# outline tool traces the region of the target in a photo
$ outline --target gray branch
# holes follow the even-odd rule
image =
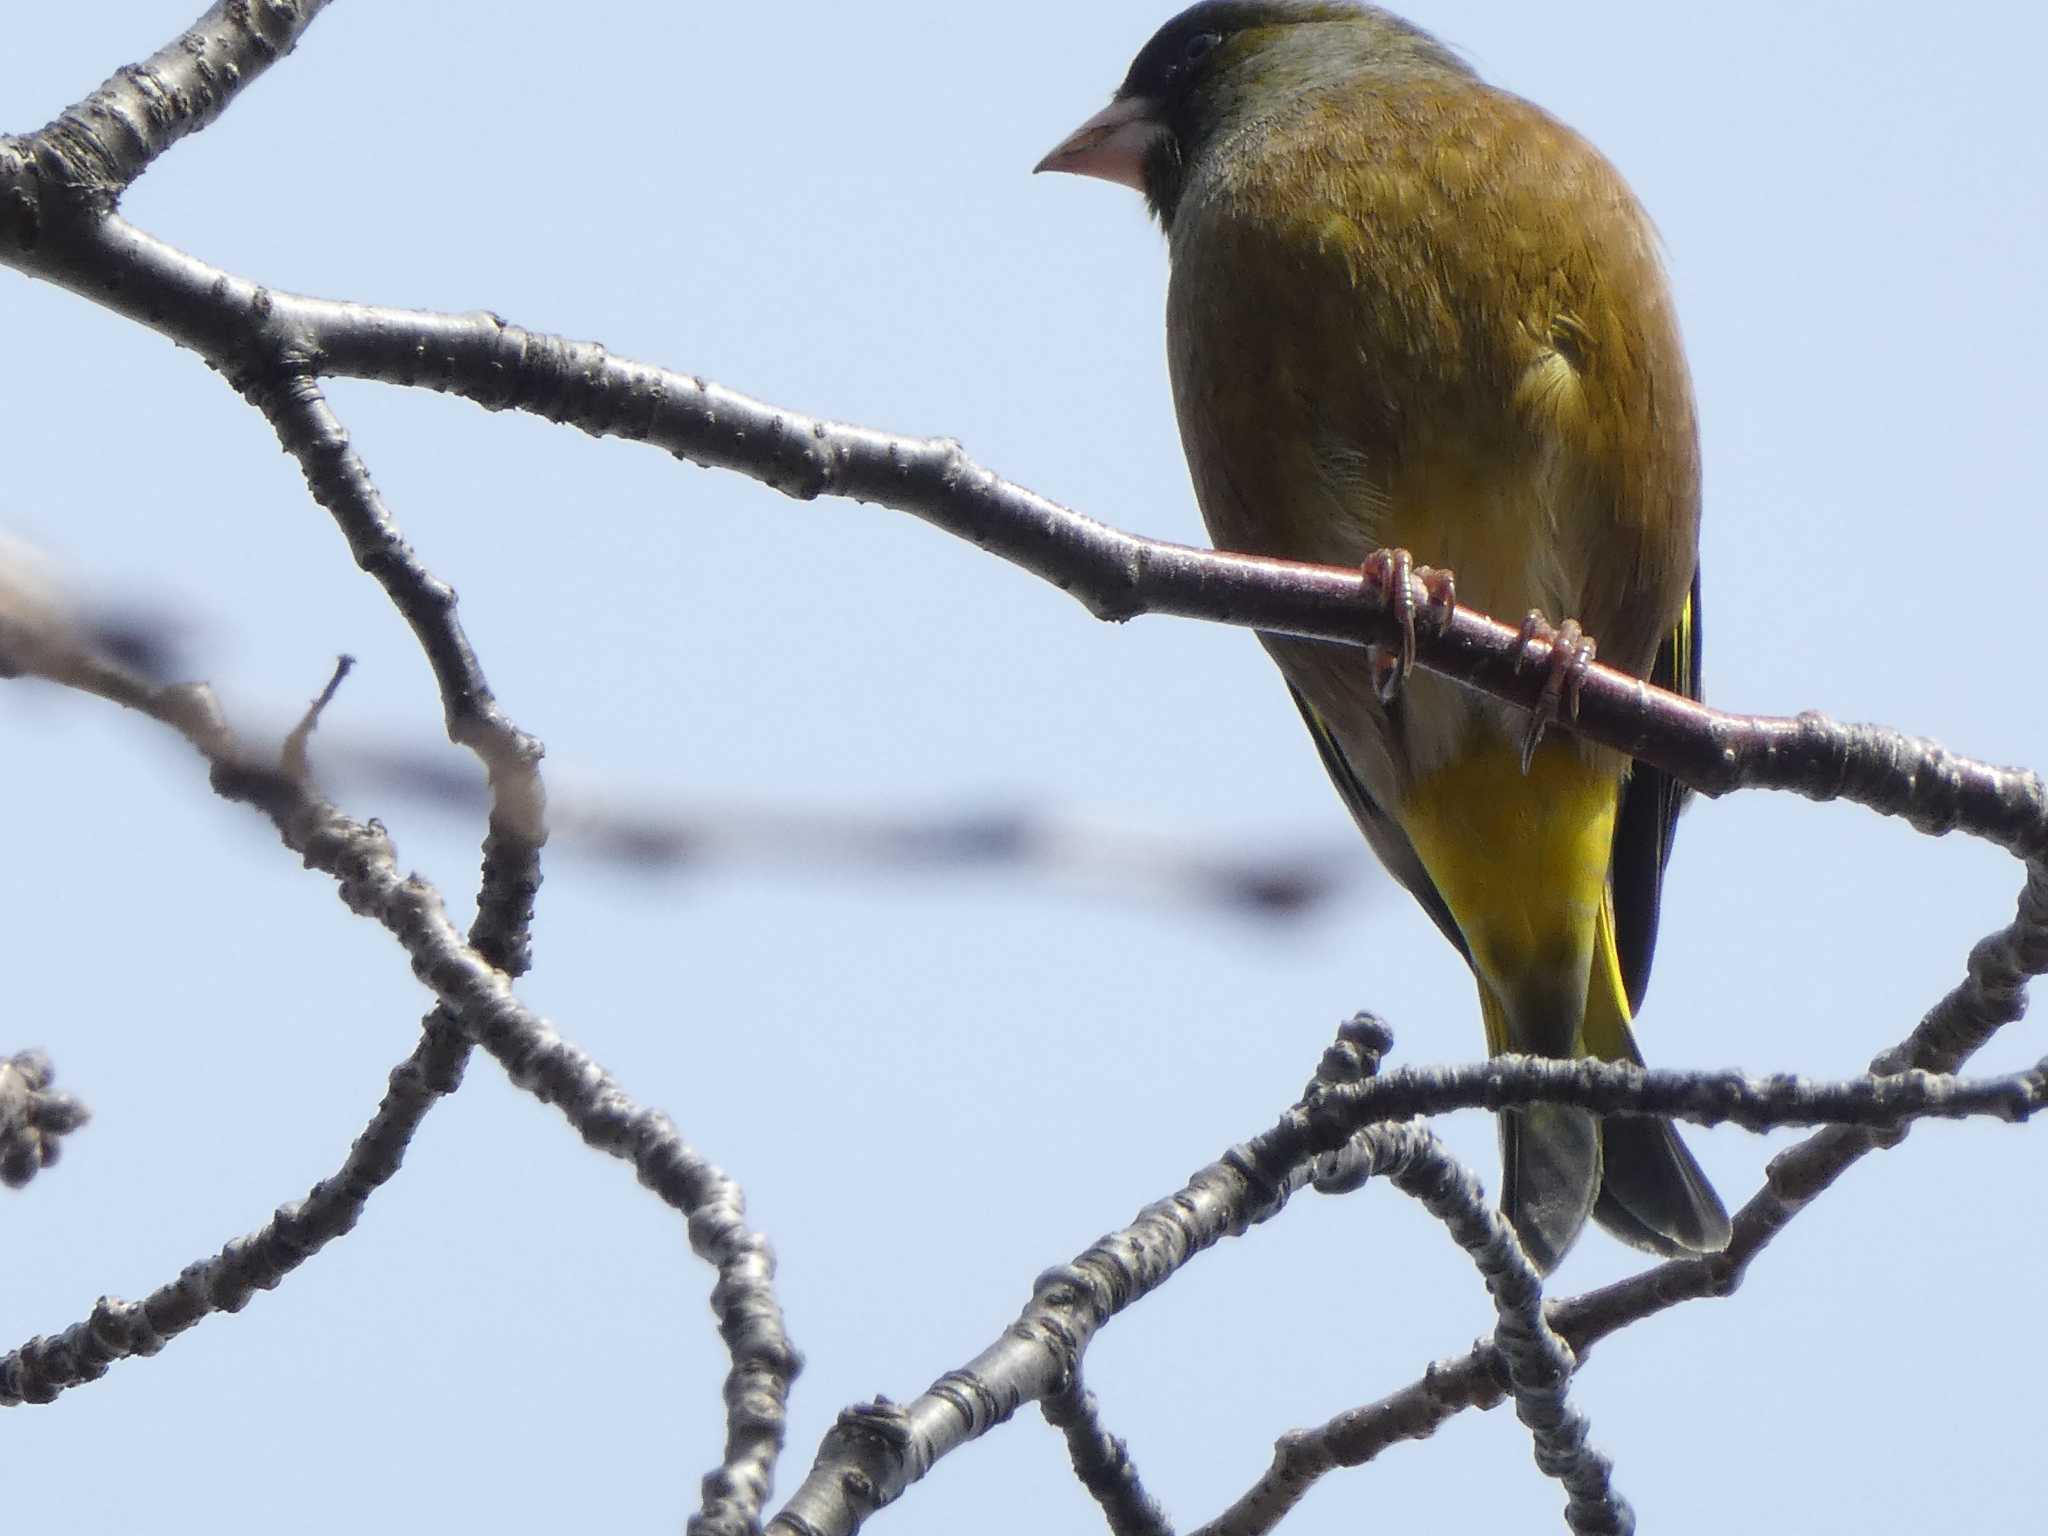
[[[121,70],[39,132],[25,138],[0,139],[0,183],[10,186],[10,195],[0,206],[0,239],[32,246],[50,226],[102,214],[166,149],[216,120],[237,95],[292,49],[329,0],[220,0],[186,31],[145,60]]]
[[[1498,1320],[1492,1343],[1504,1361],[1519,1420],[1531,1431],[1538,1468],[1561,1483],[1567,1494],[1566,1520],[1578,1536],[1627,1536],[1635,1530],[1634,1511],[1613,1486],[1611,1461],[1589,1443],[1589,1425],[1567,1398],[1577,1363],[1571,1349],[1546,1320],[1542,1283],[1505,1219],[1492,1207],[1478,1179],[1455,1160],[1433,1132],[1416,1125],[1380,1125],[1362,1132],[1353,1145],[1380,1143],[1374,1158],[1396,1188],[1420,1200],[1475,1262],[1495,1304]]]
[[[1028,1402],[1048,1404],[1047,1415],[1068,1434],[1070,1450],[1119,1530],[1150,1531],[1163,1520],[1118,1442],[1099,1426],[1093,1405],[1078,1386],[1082,1357],[1100,1328],[1215,1243],[1273,1217],[1305,1185],[1338,1194],[1380,1175],[1423,1202],[1473,1258],[1495,1301],[1500,1321],[1491,1349],[1536,1443],[1539,1467],[1565,1484],[1575,1531],[1630,1531],[1634,1517],[1610,1485],[1608,1462],[1587,1444],[1585,1423],[1565,1400],[1574,1365],[1571,1348],[1544,1317],[1540,1282],[1472,1174],[1460,1168],[1426,1127],[1375,1123],[1325,1149],[1312,1143],[1303,1106],[1280,1122],[1197,1173],[1185,1187],[1039,1280],[1032,1301],[1000,1340],[906,1405],[880,1401],[848,1409],[825,1439],[808,1476],[767,1529],[788,1536],[847,1536],[931,1469],[941,1457],[985,1433]],[[1363,1014],[1347,1022],[1309,1089],[1308,1100],[1354,1087],[1375,1074],[1392,1038],[1381,1022]]]
[[[464,1039],[491,1052],[515,1083],[556,1107],[588,1144],[632,1164],[641,1182],[686,1219],[690,1247],[719,1271],[713,1302],[734,1363],[728,1382],[729,1437],[738,1450],[708,1480],[702,1531],[742,1531],[766,1494],[766,1480],[782,1435],[788,1386],[800,1364],[786,1337],[772,1287],[773,1260],[765,1241],[746,1227],[739,1188],[686,1143],[665,1116],[639,1106],[596,1062],[518,1001],[508,976],[462,938],[430,884],[401,872],[384,829],[347,818],[304,780],[247,751],[228,728],[210,692],[202,686],[155,687],[88,655],[36,674],[131,707],[176,730],[207,759],[215,792],[268,815],[287,847],[336,882],[345,905],[391,931]],[[297,1250],[313,1238],[299,1213],[287,1210],[255,1240],[230,1245],[139,1305],[106,1301],[85,1321],[53,1339],[38,1339],[0,1359],[0,1403],[40,1401],[102,1373],[110,1360],[154,1352],[174,1333],[216,1310],[234,1310],[302,1256]]]
[[[1735,1215],[1730,1247],[1719,1255],[1668,1261],[1618,1283],[1552,1305],[1549,1319],[1582,1361],[1599,1340],[1686,1301],[1733,1294],[1756,1258],[1797,1215],[1868,1151],[1897,1144],[1905,1131],[1842,1126],[1824,1129],[1771,1160],[1764,1187]],[[1280,1440],[1269,1470],[1201,1536],[1262,1536],[1273,1529],[1320,1477],[1337,1468],[1362,1466],[1394,1443],[1427,1438],[1446,1421],[1468,1408],[1494,1408],[1506,1395],[1505,1364],[1497,1347],[1485,1343],[1463,1356],[1433,1364],[1418,1381],[1382,1399]],[[2026,983],[2048,972],[2048,879],[2033,865],[2013,922],[1974,946],[1963,981],[1931,1008],[1907,1040],[1873,1060],[1872,1073],[1951,1072],[2024,1013]]]
[[[1099,1402],[1087,1388],[1079,1365],[1067,1383],[1039,1404],[1046,1422],[1063,1434],[1076,1476],[1101,1508],[1113,1536],[1174,1536],[1171,1521],[1144,1487],[1125,1442],[1108,1431],[1101,1421]]]
[[[1400,1069],[1367,1083],[1334,1088],[1300,1111],[1312,1149],[1330,1150],[1367,1123],[1475,1107],[1492,1109],[1538,1102],[1568,1104],[1611,1115],[1683,1119],[1703,1126],[1733,1124],[1752,1131],[1819,1124],[1889,1131],[1914,1120],[1984,1118],[2023,1124],[2048,1101],[2048,1061],[2014,1074],[1971,1080],[1917,1069],[1832,1082],[1816,1082],[1786,1073],[1762,1078],[1735,1071],[1654,1070],[1589,1058],[1575,1060],[1505,1055],[1472,1065]]]
[[[1504,1217],[1492,1207],[1479,1180],[1456,1160],[1433,1131],[1415,1122],[1369,1124],[1314,1163],[1314,1186],[1320,1193],[1344,1194],[1377,1173],[1424,1205],[1475,1263],[1495,1305],[1498,1323],[1491,1343],[1503,1362],[1506,1388],[1515,1398],[1518,1419],[1531,1431],[1538,1468],[1561,1483],[1567,1493],[1566,1523],[1581,1536],[1625,1536],[1636,1528],[1633,1510],[1612,1484],[1612,1463],[1589,1444],[1589,1425],[1567,1399],[1577,1362],[1569,1345],[1554,1331],[1545,1314],[1542,1281]],[[1393,1045],[1391,1032],[1377,1020],[1362,1014],[1344,1024],[1303,1098],[1308,1107],[1334,1097],[1350,1097],[1379,1079],[1380,1064]],[[1293,1160],[1302,1154],[1280,1152],[1285,1137],[1273,1137],[1272,1150]],[[1197,1536],[1212,1536],[1215,1528],[1207,1527]]]
[[[487,313],[457,316],[324,300],[268,289],[187,254],[110,215],[62,221],[32,245],[0,238],[0,262],[78,292],[194,350],[240,387],[258,387],[279,372],[364,379],[455,393],[491,409],[520,409],[600,435],[644,441],[701,464],[734,470],[793,497],[840,496],[906,511],[1052,582],[1106,621],[1164,613],[1357,646],[1393,640],[1396,626],[1381,588],[1356,571],[1203,550],[1127,534],[995,476],[951,441],[901,436],[786,411],[699,378],[614,357],[601,346],[524,330]],[[1964,830],[2025,857],[2048,853],[2048,796],[2038,775],[1961,758],[1935,743],[1880,727],[1839,724],[1813,712],[1790,718],[1728,714],[1662,691],[1624,673],[1596,665],[1586,678],[1571,729],[1661,767],[1708,795],[1744,787],[1786,789],[1817,800],[1847,799],[1936,834]],[[1541,690],[1548,645],[1470,609],[1419,635],[1418,664],[1525,708]],[[33,181],[0,143],[0,200]]]
[[[692,376],[614,357],[601,346],[524,330],[489,314],[454,316],[317,299],[269,289],[170,247],[110,211],[104,192],[140,171],[160,149],[217,114],[233,91],[219,77],[253,68],[296,39],[317,5],[256,7],[266,19],[294,18],[276,37],[238,25],[246,7],[221,3],[199,27],[235,68],[227,72],[178,44],[132,74],[167,82],[161,93],[124,73],[95,96],[132,108],[145,97],[167,96],[160,123],[144,112],[130,153],[76,127],[109,113],[86,105],[35,136],[0,140],[0,244],[0,263],[73,290],[196,351],[254,399],[326,375],[451,391],[492,409],[520,409],[600,435],[642,440],[699,463],[735,470],[794,497],[843,496],[905,510],[1053,582],[1105,620],[1162,612],[1359,646],[1395,636],[1384,593],[1353,571],[1200,550],[1124,533],[999,478],[950,441],[905,437],[789,412]],[[1966,830],[2025,857],[2048,853],[2048,795],[2037,775],[1960,758],[1936,744],[1877,727],[1843,725],[1811,713],[1792,718],[1732,715],[1684,700],[1606,667],[1588,674],[1571,728],[1668,770],[1706,794],[1759,786],[1860,803],[1932,833]],[[1526,707],[1539,693],[1548,648],[1483,615],[1462,609],[1420,636],[1420,664]],[[359,559],[374,558],[379,536],[350,533]]]
[[[1962,1064],[1935,1046],[1908,1044],[1910,1067],[1889,1051],[1873,1065],[1887,1074],[1829,1084],[1728,1073],[1650,1072],[1617,1064],[1504,1057],[1468,1068],[1401,1070],[1378,1077],[1372,1021],[1354,1020],[1339,1051],[1365,1041],[1365,1069],[1347,1073],[1327,1062],[1311,1094],[1267,1131],[1198,1173],[1188,1185],[1041,1281],[1032,1302],[1001,1340],[906,1406],[881,1402],[849,1409],[823,1444],[809,1476],[769,1528],[798,1536],[852,1532],[937,1462],[1022,1406],[1067,1394],[1090,1339],[1105,1323],[1216,1242],[1274,1216],[1307,1180],[1336,1192],[1369,1174],[1393,1174],[1410,1154],[1391,1121],[1417,1114],[1531,1102],[1569,1102],[1610,1114],[1657,1114],[1762,1131],[1784,1123],[1831,1126],[1773,1162],[1766,1187],[1737,1214],[1731,1247],[1720,1255],[1666,1262],[1616,1286],[1552,1305],[1546,1317],[1575,1364],[1606,1335],[1682,1301],[1733,1292],[1747,1267],[1793,1216],[1865,1149],[1895,1143],[1911,1119],[1968,1115],[2023,1122],[2042,1102],[2048,1067],[1970,1083],[1931,1069]],[[1425,1438],[1455,1412],[1516,1396],[1520,1413],[1538,1415],[1552,1439],[1539,1441],[1539,1460],[1573,1475],[1574,1518],[1590,1530],[1627,1528],[1596,1490],[1605,1483],[1576,1421],[1516,1390],[1516,1352],[1530,1346],[1497,1338],[1458,1361],[1441,1364],[1404,1392],[1281,1443],[1273,1470],[1201,1536],[1247,1536],[1270,1529],[1326,1470],[1360,1464],[1396,1440]],[[2017,923],[1973,951],[1970,976],[1925,1019],[1913,1039],[1983,1038],[2018,1014],[2025,977],[2048,972],[2048,904],[2031,881]],[[1353,1159],[1350,1175],[1318,1159]],[[1524,1378],[1544,1378],[1523,1354]]]
[[[454,613],[454,594],[410,550],[311,374],[260,328],[246,335],[234,367],[221,369],[265,415],[348,540],[352,552],[410,624],[435,676],[450,737],[484,763],[491,800],[478,911],[464,955],[501,983],[528,968],[531,918],[545,828],[539,746],[500,711]],[[94,246],[124,223],[113,210],[120,193],[168,147],[215,119],[238,92],[294,44],[326,0],[223,0],[177,41],[116,77],[34,137],[0,141],[0,248],[21,252]],[[199,1264],[139,1308],[104,1300],[87,1323],[0,1360],[0,1400],[45,1400],[126,1354],[149,1353],[214,1310],[235,1310],[353,1224],[368,1196],[393,1174],[426,1110],[457,1085],[476,1033],[443,998],[425,1021],[420,1046],[393,1074],[391,1090],[338,1173],[257,1233]],[[727,1382],[727,1443],[722,1464],[706,1479],[697,1529],[745,1531],[756,1523],[782,1442],[787,1392],[796,1366],[771,1289],[772,1261],[764,1241],[744,1227],[739,1190],[682,1143],[665,1121],[634,1108],[588,1059],[555,1062],[577,1080],[563,1101],[587,1138],[631,1153],[645,1181],[690,1218],[692,1245],[721,1272],[714,1302],[733,1361]],[[372,870],[396,877],[380,833],[348,823],[310,791],[305,741],[334,684],[288,739],[274,768],[253,762],[231,738],[203,690],[167,690],[76,644],[71,630],[8,624],[0,613],[0,659],[21,659],[17,669],[95,691],[177,726],[213,763],[215,788],[268,809],[289,843],[294,829],[334,850],[327,869],[349,883]]]

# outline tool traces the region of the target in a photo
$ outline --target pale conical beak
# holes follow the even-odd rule
[[[1054,171],[1094,177],[1144,191],[1144,162],[1148,152],[1169,130],[1158,114],[1158,103],[1146,97],[1119,97],[1084,123],[1035,165],[1033,173]]]

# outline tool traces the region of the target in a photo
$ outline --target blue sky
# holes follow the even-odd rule
[[[1125,528],[1199,538],[1163,372],[1164,246],[1128,192],[1026,172],[1108,93],[1165,10],[1129,4],[582,8],[353,0],[126,200],[145,229],[278,288],[507,316],[826,416],[957,439],[995,470]],[[1480,1048],[1469,979],[1405,896],[1378,881],[1293,928],[1053,882],[738,867],[671,879],[625,873],[564,844],[549,860],[526,996],[740,1181],[779,1254],[791,1331],[804,1351],[784,1491],[844,1403],[914,1393],[996,1336],[1036,1276],[1273,1119],[1349,1011],[1381,1012],[1407,1061],[1470,1060]],[[2024,7],[1818,4],[1417,4],[1408,12],[1595,139],[1629,176],[1664,231],[1705,423],[1707,692],[1723,708],[1883,720],[1994,761],[2048,764],[2038,690],[2048,153],[2035,102],[2048,20]],[[1025,803],[1209,847],[1351,847],[1351,832],[1275,676],[1246,634],[1157,619],[1111,629],[1025,575],[886,509],[791,502],[736,478],[424,393],[337,384],[331,393],[406,532],[461,596],[470,635],[513,718],[546,740],[556,795],[667,806],[909,812]],[[674,1528],[718,1451],[721,1353],[674,1217],[481,1061],[356,1230],[272,1294],[51,1405],[9,1415],[10,1507],[25,1529],[360,1529],[364,1524]],[[6,1049],[40,1043],[98,1116],[48,1176],[10,1197],[0,1332],[10,1344],[160,1284],[332,1170],[411,1042],[426,999],[397,953],[156,729],[88,701],[0,689],[12,818]],[[2012,1530],[2033,1521],[2037,1414],[2016,1355],[2035,1311],[2048,1147],[2027,1129],[1931,1126],[1854,1172],[1776,1244],[1732,1301],[1692,1305],[1601,1346],[1576,1396],[1649,1530],[1921,1530],[1941,1518]],[[0,531],[35,544],[87,594],[161,608],[240,719],[285,721],[345,649],[361,660],[324,727],[337,739],[443,745],[425,665],[256,416],[192,357],[71,296],[2,273]],[[1681,832],[1643,1039],[1654,1063],[1846,1074],[1906,1032],[2013,904],[2016,864],[1849,809],[1751,794],[1693,808]],[[1190,1526],[1243,1490],[1279,1433],[1384,1394],[1491,1326],[1470,1266],[1426,1217],[1390,1189],[1320,1200],[1204,1257],[1094,1346],[1092,1383],[1160,1498]],[[1505,1409],[1326,1481],[1288,1528],[1539,1529],[1562,1506]],[[0,128],[30,130],[191,20],[198,0],[19,6],[0,57]],[[1030,1414],[948,1461],[881,1529],[1090,1529],[1057,1437]],[[337,778],[460,909],[474,880],[475,827]],[[1788,1137],[1693,1136],[1732,1204]],[[1558,1276],[1570,1292],[1631,1272],[1634,1256],[1595,1236]],[[1468,1113],[1445,1131],[1491,1182],[1493,1127]],[[2008,1068],[2044,1054],[2038,1028],[2017,1025],[1980,1063]]]

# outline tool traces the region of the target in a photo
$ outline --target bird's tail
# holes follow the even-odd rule
[[[1502,1158],[1501,1208],[1538,1273],[1547,1274],[1560,1262],[1595,1209],[1601,1184],[1602,1146],[1599,1121],[1590,1112],[1566,1105],[1532,1104],[1502,1110],[1497,1117]],[[1490,985],[1481,980],[1479,993],[1489,1049],[1494,1055],[1514,1048],[1505,1007]]]
[[[1616,1116],[1600,1121],[1603,1173],[1593,1218],[1623,1242],[1665,1257],[1719,1251],[1728,1244],[1731,1229],[1725,1208],[1671,1122],[1657,1118]],[[1630,1012],[1613,941],[1611,907],[1603,906],[1597,932],[1582,1037],[1586,1053],[1606,1060],[1644,1064],[1630,1025]]]
[[[1503,1167],[1501,1207],[1537,1270],[1548,1274],[1572,1245],[1589,1216],[1625,1243],[1667,1257],[1721,1250],[1729,1240],[1731,1225],[1721,1202],[1670,1121],[1647,1117],[1600,1117],[1570,1106],[1537,1104],[1503,1110],[1498,1117]],[[1603,908],[1596,937],[1580,1041],[1584,1054],[1641,1065],[1612,941],[1611,919]],[[1511,1048],[1506,1011],[1489,986],[1479,988],[1490,1049],[1496,1052]]]
[[[1565,1105],[1537,1104],[1501,1110],[1498,1119],[1503,1171],[1501,1208],[1539,1274],[1548,1274],[1561,1261],[1591,1214],[1598,1214],[1602,1177],[1603,1140],[1599,1120],[1589,1112]]]
[[[1732,1234],[1728,1214],[1701,1169],[1669,1121],[1642,1117],[1611,1117],[1600,1123],[1604,1172],[1592,1217],[1618,1238],[1632,1246],[1666,1257],[1716,1252],[1726,1247]]]

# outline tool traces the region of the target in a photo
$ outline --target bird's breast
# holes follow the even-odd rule
[[[1347,565],[1378,547],[1406,547],[1420,563],[1454,568],[1461,600],[1512,621],[1531,608],[1581,620],[1617,663],[1642,672],[1682,604],[1697,534],[1697,461],[1689,386],[1652,239],[1632,196],[1595,151],[1533,107],[1497,93],[1456,98],[1359,96],[1239,138],[1191,178],[1170,230],[1169,361],[1182,436],[1206,524],[1219,547]]]

